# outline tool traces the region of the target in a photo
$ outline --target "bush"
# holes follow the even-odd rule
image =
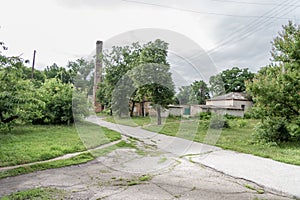
[[[231,120],[230,121],[230,125],[235,126],[233,127],[243,128],[247,126],[247,121],[244,119],[233,119]]]
[[[0,131],[5,132],[9,132],[14,126],[18,122],[26,123],[30,122],[30,119],[41,114],[37,108],[44,106],[41,102],[36,99],[36,90],[33,84],[30,80],[23,80],[23,68],[24,68],[22,59],[17,57],[5,57],[0,54]]]
[[[291,136],[287,127],[287,121],[285,118],[279,117],[272,117],[274,118],[269,118],[263,121],[257,125],[256,129],[256,133],[259,140],[267,142],[273,142],[280,143],[278,142],[288,141],[291,137]]]
[[[254,107],[247,109],[247,110],[244,114],[244,118],[247,119],[261,119],[262,114],[262,110],[261,109],[256,107]]]
[[[237,119],[241,118],[241,117],[233,115],[227,114],[227,113],[223,116],[227,119]]]
[[[33,124],[69,124],[74,122],[74,115],[78,120],[82,116],[88,115],[87,99],[84,94],[79,91],[74,92],[73,84],[67,84],[60,82],[62,81],[55,79],[47,79],[46,81],[38,91],[39,99],[45,103],[45,107],[42,111],[42,115],[39,117],[33,120]],[[72,108],[72,99],[74,106]],[[73,111],[75,112],[73,116]]]
[[[85,92],[81,91],[81,89],[76,89],[78,88],[74,89],[73,88],[72,105],[73,119],[76,123],[76,121],[81,121],[87,116],[90,114],[90,109],[94,107],[92,105],[89,101],[88,103],[87,95],[87,91]]]
[[[213,115],[210,122],[210,126],[208,127],[215,129],[225,128],[229,128],[230,127],[227,119],[222,115],[216,114],[217,115]]]
[[[200,120],[207,120],[211,119],[211,112],[199,112],[201,113],[197,113],[195,116],[195,117],[199,117]]]
[[[238,119],[240,120],[237,120],[237,126],[240,128],[246,127],[247,123],[247,121],[242,119]]]
[[[291,138],[298,140],[300,140],[300,116],[297,117],[297,118],[292,121],[292,122],[287,125],[287,128],[291,136]]]

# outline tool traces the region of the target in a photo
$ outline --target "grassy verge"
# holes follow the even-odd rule
[[[208,135],[208,127],[209,121],[194,119],[185,119],[181,120],[178,118],[169,118],[165,119],[163,124],[159,126],[153,124],[147,125],[148,119],[140,118],[138,123],[142,124],[144,129],[171,136],[179,137],[198,142],[205,143],[221,147],[222,148],[255,155],[291,164],[300,165],[300,142],[287,142],[276,145],[260,143],[255,140],[254,133],[254,128],[258,122],[257,120],[245,119],[233,119],[229,120],[230,128],[224,129],[220,132],[211,129]]]
[[[104,120],[112,123],[116,123],[129,126],[135,127],[139,126],[143,126],[145,125],[154,123],[154,119],[150,117],[135,117],[121,118],[109,116],[105,118],[104,119]]]
[[[66,196],[66,192],[63,190],[61,190],[53,188],[34,188],[32,189],[26,190],[14,193],[4,197],[0,198],[0,200],[18,200],[37,199],[49,200],[64,199]]]
[[[60,156],[69,153],[84,151],[87,148],[91,148],[117,140],[121,139],[120,134],[116,132],[88,122],[83,122],[85,123],[76,124],[76,126],[56,126],[50,125],[44,126],[36,125],[16,127],[11,133],[0,133],[0,167],[22,164],[46,160]]]
[[[125,141],[121,141],[118,143],[102,149],[92,150],[91,151],[86,153],[82,153],[74,157],[67,159],[60,160],[43,163],[35,164],[28,166],[20,167],[3,171],[0,171],[0,179],[8,177],[20,175],[29,173],[42,170],[65,167],[72,165],[81,164],[85,163],[94,159],[97,157],[103,156],[119,148],[136,148],[135,146],[129,143],[123,142]]]
[[[0,171],[0,179],[8,177],[20,175],[29,173],[37,171],[55,168],[58,168],[72,165],[85,163],[94,159],[94,157],[92,154],[88,153],[83,153],[68,159],[53,161],[45,163],[34,164],[29,166],[18,167],[16,168],[3,171]]]

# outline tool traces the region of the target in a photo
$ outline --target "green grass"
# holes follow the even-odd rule
[[[265,191],[261,188],[256,188],[255,186],[247,184],[244,184],[245,187],[251,190],[253,190],[257,192],[259,194],[263,194]]]
[[[65,126],[63,125],[59,126],[49,125],[43,126],[39,125],[23,126],[18,126],[10,133],[0,133],[0,167],[22,164],[46,160],[60,156],[69,153],[84,151],[88,148],[91,148],[117,140],[121,139],[120,134],[116,132],[91,123],[86,122],[84,123],[76,124],[76,126]]]
[[[109,122],[116,123],[120,124],[134,127],[143,126],[149,124],[155,123],[156,122],[155,120],[157,119],[150,117],[127,117],[122,118],[107,116],[109,117],[104,118],[104,120]]]
[[[18,167],[16,168],[3,171],[0,171],[0,179],[8,177],[20,175],[42,170],[50,169],[55,168],[59,168],[67,166],[85,163],[94,159],[95,158],[92,154],[88,153],[83,153],[68,159],[53,161],[45,163],[34,164],[29,166]]]
[[[4,197],[0,198],[0,200],[24,200],[31,199],[35,200],[39,199],[45,200],[49,200],[64,199],[66,194],[67,193],[63,190],[61,190],[53,188],[35,188],[27,190],[26,190],[14,193]]]
[[[103,156],[117,149],[122,148],[137,148],[136,146],[130,143],[126,143],[125,141],[120,141],[120,142],[116,144],[103,149],[92,150],[90,151],[93,156],[98,157]]]
[[[86,122],[84,123],[77,123],[76,125],[76,129],[79,136],[84,145],[87,149],[90,149],[98,146],[104,144],[121,139],[121,135],[117,132],[104,127],[101,127],[92,123]]]
[[[182,121],[179,119],[167,119],[165,124],[159,126],[157,125],[144,126],[143,128],[151,131],[156,132],[167,135],[179,137],[191,140],[198,142],[205,143],[221,147],[221,148],[226,149],[233,150],[239,152],[251,154],[291,164],[300,165],[300,142],[290,142],[282,143],[278,145],[273,145],[262,143],[257,142],[253,136],[254,132],[254,128],[258,121],[256,120],[251,120],[247,119],[245,124],[239,123],[235,120],[229,120],[230,125],[231,123],[231,128],[225,129],[221,131],[210,129],[208,135],[208,125],[209,121],[202,120],[190,119]]]
[[[152,176],[147,174],[143,175],[142,175],[138,177],[134,177],[130,179],[125,179],[121,177],[120,178],[114,177],[112,177],[112,180],[117,181],[114,183],[112,183],[113,185],[118,186],[133,186],[143,184],[145,182],[147,182],[151,180],[152,178]]]
[[[4,170],[6,171],[0,171],[0,179],[8,177],[20,175],[42,170],[57,168],[65,167],[67,166],[85,163],[94,159],[97,157],[103,156],[119,148],[136,148],[135,146],[131,144],[124,141],[120,141],[120,142],[114,145],[101,149],[94,150],[90,150],[90,152],[82,153],[74,157],[67,159],[60,160],[43,163],[35,164],[28,166],[19,167],[14,169]]]

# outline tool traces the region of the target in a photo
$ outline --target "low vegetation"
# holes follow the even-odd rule
[[[83,153],[68,159],[59,160],[43,163],[34,164],[29,166],[18,167],[16,168],[3,171],[0,171],[0,179],[3,178],[20,175],[29,173],[42,170],[57,168],[73,165],[85,163],[94,159],[95,158],[92,154],[88,153]]]
[[[155,123],[152,118],[148,117],[143,118],[139,117],[135,117],[121,118],[109,116],[105,115],[107,116],[104,119],[104,120],[109,122],[116,123],[129,126],[135,127],[139,126],[143,126],[152,123],[150,122]]]
[[[97,125],[85,122],[75,126],[57,125],[43,125],[17,126],[12,132],[5,134],[0,134],[0,167],[23,164],[46,160],[60,156],[65,154],[83,151],[89,148],[93,148],[97,146],[121,139],[120,134],[114,131],[105,128],[101,128]]]
[[[0,198],[0,200],[17,200],[36,199],[50,200],[59,199],[64,199],[66,196],[66,192],[63,190],[61,190],[53,188],[35,188],[27,190],[26,190],[14,193],[4,197]]]
[[[147,130],[171,136],[179,137],[198,142],[214,145],[222,148],[255,155],[291,164],[300,165],[300,143],[296,141],[291,141],[279,143],[271,143],[259,142],[256,138],[255,128],[258,124],[260,120],[236,118],[225,119],[228,128],[218,129],[209,128],[212,121],[202,116],[200,117],[204,119],[192,118],[188,119],[176,117],[171,117],[163,119],[164,123],[162,125],[148,124],[150,118],[141,118],[139,119],[133,118],[132,121],[139,121],[139,124],[144,124],[143,128]],[[127,124],[130,119],[119,119],[117,123]]]
[[[0,171],[0,179],[8,177],[15,176],[19,175],[47,169],[59,168],[69,166],[71,165],[82,164],[92,160],[98,157],[103,156],[119,148],[136,148],[135,146],[131,144],[124,141],[121,141],[116,144],[101,149],[91,150],[88,152],[82,153],[78,155],[71,158],[53,161],[50,161],[45,163],[41,163],[33,164],[28,166],[18,167],[16,168],[3,171]]]

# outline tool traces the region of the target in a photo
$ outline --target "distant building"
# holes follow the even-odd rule
[[[206,105],[207,109],[211,108],[212,109],[216,109],[220,111],[225,114],[227,114],[244,117],[244,113],[248,108],[252,107],[253,103],[247,96],[246,93],[236,92],[232,92],[227,94],[219,96],[214,97],[206,101]]]
[[[214,97],[210,99],[206,100],[206,105],[185,105],[169,106],[170,110],[169,114],[176,116],[194,116],[199,113],[202,112],[211,112],[223,114],[227,114],[237,116],[243,117],[246,110],[253,106],[253,101],[249,100],[245,93],[232,92],[227,94],[219,96]]]

